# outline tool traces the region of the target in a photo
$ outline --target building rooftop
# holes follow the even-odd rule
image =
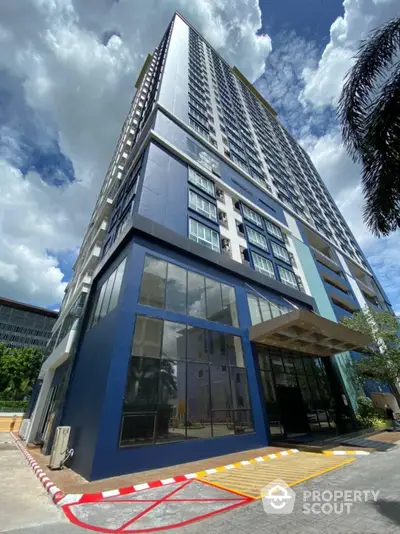
[[[8,307],[17,309],[41,315],[54,318],[55,320],[58,316],[58,312],[50,310],[40,307],[20,302],[5,298],[0,297],[0,305],[6,306]]]

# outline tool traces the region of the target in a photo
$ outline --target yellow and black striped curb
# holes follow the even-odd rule
[[[241,461],[234,463],[193,473],[193,478],[198,477],[202,477],[231,470],[237,468],[276,459],[281,457],[300,452],[296,449],[289,449],[284,451],[278,452],[263,456],[261,456],[248,460]]]
[[[269,461],[261,461],[255,466],[255,462],[248,462],[242,469],[224,470],[204,474],[198,478],[203,481],[222,489],[237,493],[254,500],[262,498],[263,487],[282,479],[289,486],[294,486],[303,482],[354,462],[357,458],[344,458],[333,455],[325,455],[318,453],[300,452],[294,455],[286,454],[279,462]]]
[[[365,456],[371,454],[371,452],[370,451],[358,450],[326,450],[321,452],[326,455],[341,456]]]

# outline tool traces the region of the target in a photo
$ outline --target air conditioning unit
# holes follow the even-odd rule
[[[301,277],[297,275],[296,276],[296,277],[300,291],[304,292],[305,291],[304,288],[303,282]]]
[[[49,467],[51,469],[60,469],[67,456],[68,448],[68,442],[70,434],[71,426],[59,426],[56,430],[55,436],[50,458]]]
[[[218,199],[218,200],[223,201],[224,199],[224,191],[222,189],[218,188],[216,188],[216,195]]]
[[[289,255],[290,261],[294,267],[295,265],[296,267],[296,263],[295,258],[293,253],[289,252]]]
[[[220,222],[226,224],[227,222],[227,216],[225,212],[221,211],[218,212],[218,217]]]

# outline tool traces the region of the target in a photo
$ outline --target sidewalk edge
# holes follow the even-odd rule
[[[35,474],[51,497],[54,503],[58,506],[86,503],[99,501],[109,497],[113,497],[137,492],[142,490],[155,488],[171,484],[199,478],[207,474],[211,474],[237,468],[248,465],[271,460],[286,456],[286,455],[299,452],[297,449],[291,449],[271,454],[218,467],[201,471],[158,480],[117,489],[95,493],[73,494],[66,494],[52,482],[25,448],[12,432],[10,433],[19,449],[25,457],[32,468]]]
[[[22,453],[28,462],[35,474],[46,490],[55,504],[60,505],[59,502],[68,496],[63,492],[50,480],[45,472],[41,468],[33,458],[26,450],[24,446],[22,446],[20,442],[12,432],[10,433],[15,443],[18,448]]]

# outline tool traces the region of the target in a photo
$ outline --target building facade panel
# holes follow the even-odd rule
[[[337,341],[323,345],[324,333],[308,330],[304,323],[285,328],[285,321],[295,321],[299,309],[310,310],[334,323],[367,305],[376,309],[391,309],[385,294],[306,152],[302,149],[280,123],[275,112],[236,68],[231,68],[188,22],[176,13],[157,48],[147,58],[138,79],[135,94],[86,235],[53,334],[53,358],[72,323],[78,328],[76,347],[58,359],[59,364],[67,358],[66,399],[55,420],[71,427],[72,467],[90,480],[169,465],[256,447],[293,434],[334,434],[354,429],[356,399],[360,391],[351,373],[353,338],[340,345],[341,353],[330,356]],[[277,328],[272,336],[251,341],[252,327],[257,325]],[[35,411],[31,428],[37,428],[39,415]],[[44,382],[51,383],[44,365]],[[37,406],[47,405],[39,396]]]
[[[49,310],[2,298],[0,298],[0,342],[12,348],[20,348],[29,347],[38,348],[44,350],[51,336],[51,332],[57,318],[57,313]]]

